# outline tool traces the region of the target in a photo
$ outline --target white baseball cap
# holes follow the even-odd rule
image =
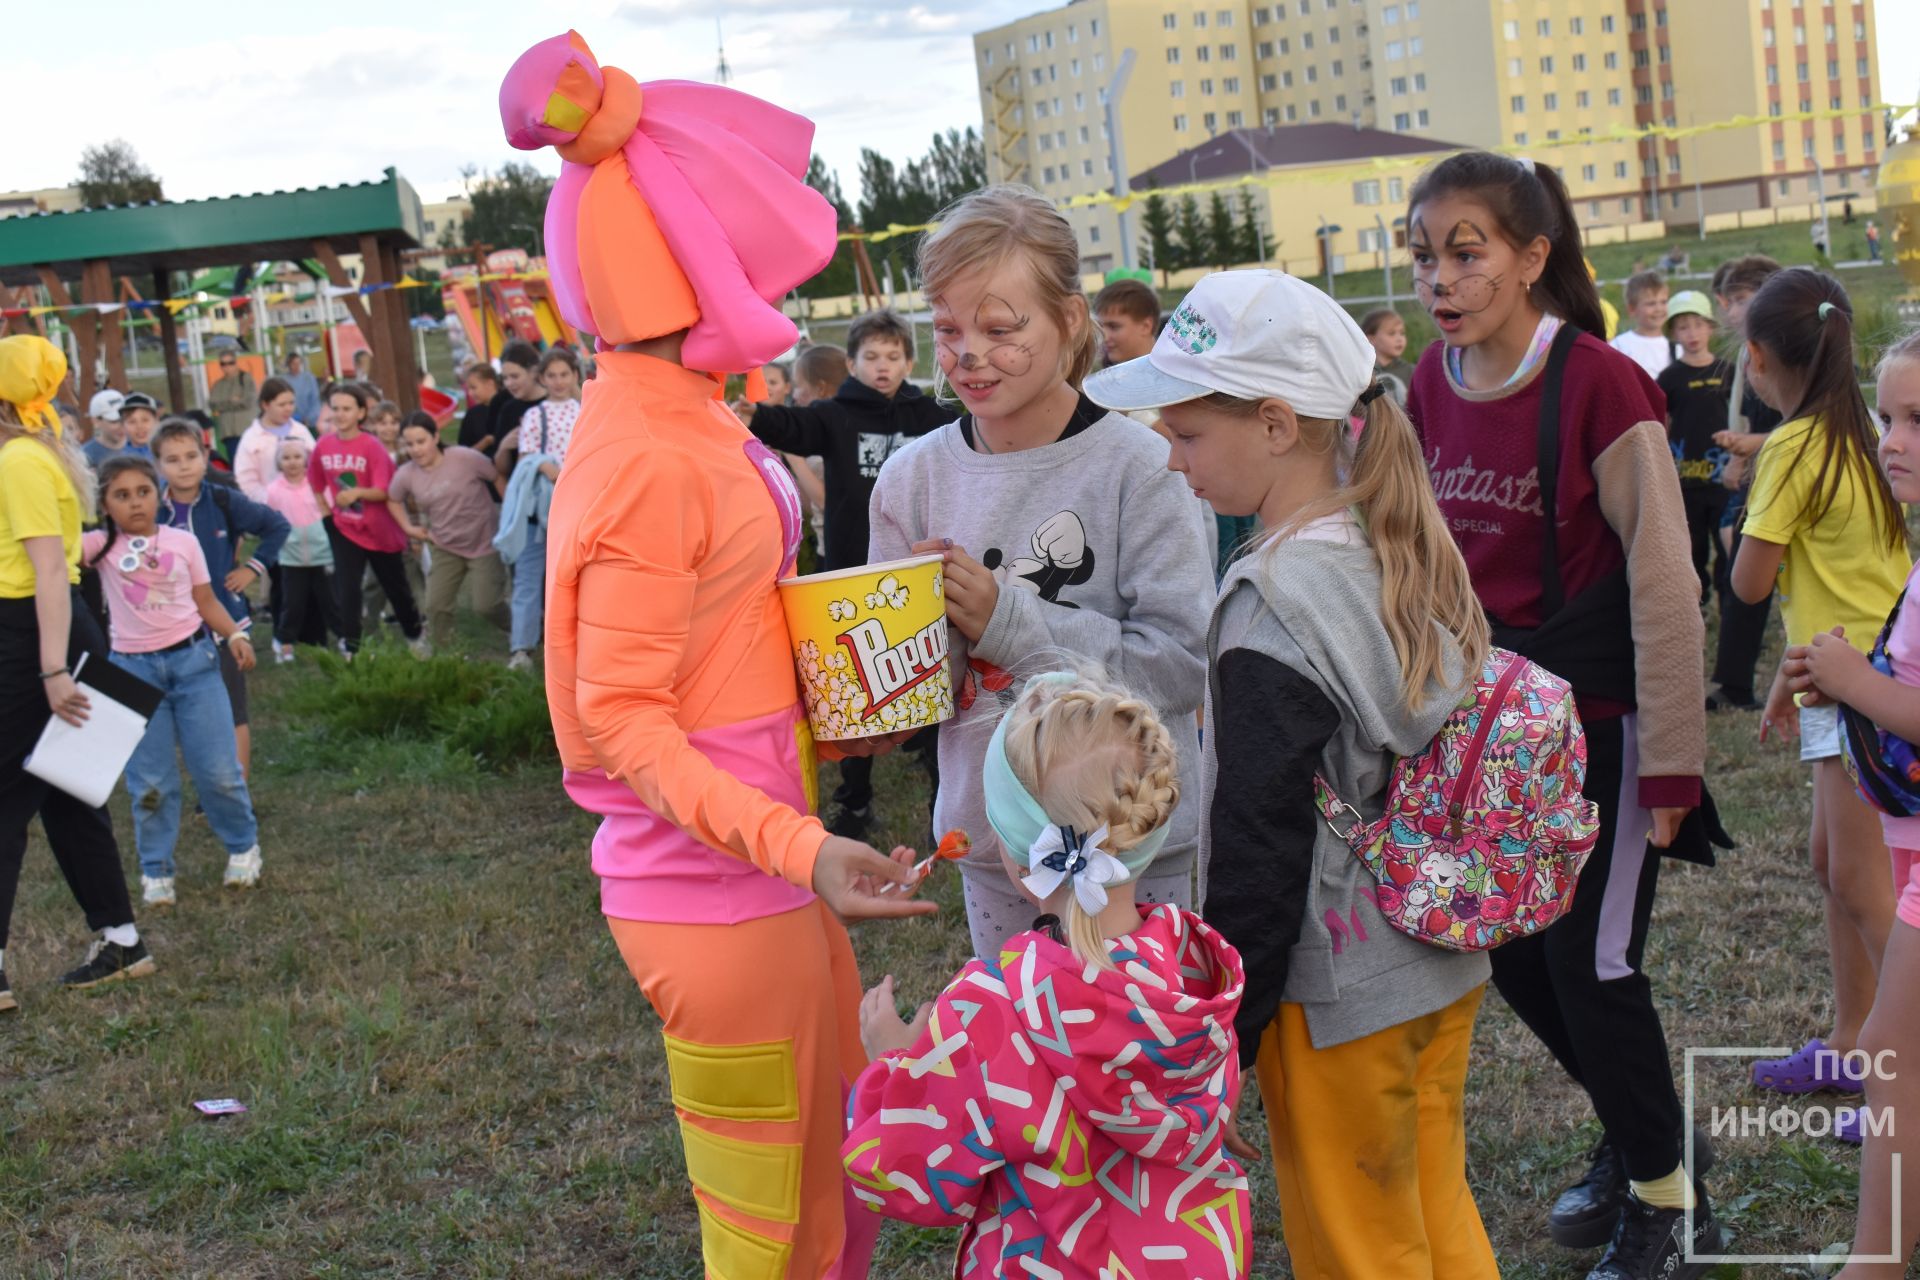
[[[121,392],[111,389],[104,389],[94,394],[89,403],[89,417],[95,420],[119,422],[125,397]]]
[[[1220,393],[1248,400],[1280,398],[1305,418],[1344,419],[1375,380],[1376,353],[1357,324],[1340,305],[1320,289],[1299,278],[1274,270],[1238,270],[1205,275],[1174,310],[1149,354],[1092,374],[1085,383],[1085,392],[1097,405],[1121,411],[1156,409]]]

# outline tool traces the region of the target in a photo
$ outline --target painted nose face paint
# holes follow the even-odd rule
[[[1441,304],[1463,314],[1474,314],[1485,310],[1491,303],[1504,278],[1479,273],[1459,277],[1450,284],[1420,279],[1415,280],[1416,293],[1422,305],[1430,310]]]

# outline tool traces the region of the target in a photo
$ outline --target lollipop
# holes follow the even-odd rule
[[[971,840],[963,830],[952,830],[942,837],[936,850],[932,855],[916,864],[911,870],[912,880],[904,886],[890,884],[882,888],[881,892],[891,892],[898,888],[915,888],[924,881],[939,861],[964,859],[971,850]]]

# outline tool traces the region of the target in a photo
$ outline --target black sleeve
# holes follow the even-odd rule
[[[752,434],[771,449],[802,456],[826,456],[832,452],[833,426],[836,409],[831,400],[820,400],[803,407],[763,404],[756,408],[750,427]]]
[[[1313,780],[1325,747],[1339,727],[1339,711],[1309,679],[1279,661],[1250,649],[1231,649],[1219,658],[1214,723],[1217,777],[1210,817],[1212,842],[1204,917],[1241,952],[1246,984],[1236,1023],[1242,1068],[1252,1065],[1263,1031],[1277,1013],[1288,974],[1289,953],[1300,937],[1320,820],[1313,797]]]

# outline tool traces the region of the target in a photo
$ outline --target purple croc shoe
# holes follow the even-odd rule
[[[1856,1070],[1836,1052],[1829,1049],[1820,1038],[1814,1038],[1797,1052],[1784,1058],[1755,1061],[1752,1068],[1752,1080],[1755,1087],[1784,1094],[1807,1094],[1825,1091],[1852,1094],[1863,1093],[1864,1070]]]

